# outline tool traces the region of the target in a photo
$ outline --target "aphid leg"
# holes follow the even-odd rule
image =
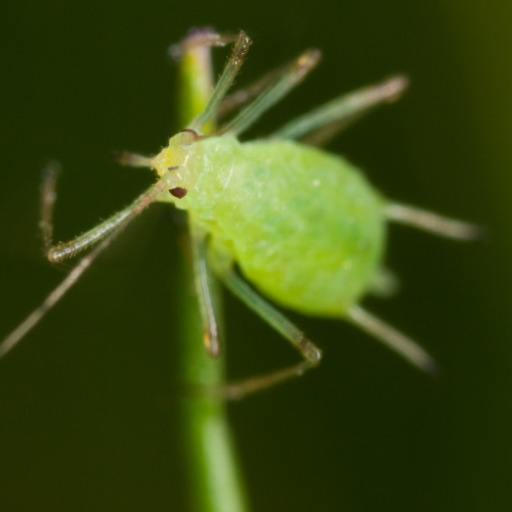
[[[58,175],[61,171],[61,164],[55,161],[51,161],[43,170],[43,182],[41,188],[41,196],[40,209],[41,219],[39,224],[42,234],[46,256],[52,263],[56,263],[70,257],[74,256],[79,252],[86,249],[96,243],[100,241],[115,230],[131,211],[139,199],[126,208],[74,240],[66,243],[62,243],[52,248],[53,230],[53,210],[56,197],[56,184]]]
[[[40,211],[40,217],[39,226],[42,236],[45,255],[49,251],[53,242],[53,210],[56,197],[56,183],[61,170],[61,166],[59,162],[55,161],[50,161],[43,170],[42,176],[43,180],[41,186]]]
[[[283,315],[257,293],[231,269],[222,273],[220,277],[226,286],[241,300],[286,338],[300,353],[305,360],[296,365],[265,375],[247,379],[229,384],[223,390],[223,394],[226,398],[237,399],[246,395],[272,386],[293,377],[302,375],[305,371],[318,365],[322,356],[321,352],[311,341],[307,339],[301,331]]]
[[[393,350],[411,363],[427,373],[434,374],[438,373],[438,366],[434,359],[421,347],[415,342],[379,319],[369,313],[359,306],[352,306],[348,312],[348,319],[360,328]]]
[[[113,156],[114,160],[121,165],[125,166],[140,167],[151,168],[152,164],[152,158],[144,156],[134,153],[122,150],[124,151],[114,151]]]
[[[108,231],[110,236],[106,236],[103,240],[93,251],[83,258],[78,263],[67,276],[47,297],[39,307],[35,310],[13,331],[0,343],[0,357],[2,357],[16,345],[44,316],[64,295],[78,280],[96,258],[110,243],[117,234],[137,215],[156,198],[156,196],[173,185],[174,181],[171,176],[171,173],[166,173],[151,187],[136,200],[130,207],[130,212],[123,219],[124,222],[116,224],[117,229]]]
[[[219,105],[216,112],[216,117],[219,118],[225,116],[233,110],[243,105],[258,95],[263,91],[272,85],[287,72],[290,65],[288,64],[275,69],[267,73],[257,80],[251,83],[247,86],[232,93],[226,96]]]
[[[386,214],[387,218],[397,223],[408,225],[433,233],[437,235],[460,240],[476,240],[482,238],[483,234],[483,229],[475,225],[444,217],[426,210],[407,205],[396,203],[389,203],[386,207]]]
[[[86,256],[76,265],[62,282],[51,292],[40,306],[35,310],[13,331],[0,343],[0,358],[2,357],[14,347],[44,316],[62,297],[78,280],[85,271],[92,263],[98,254],[105,249],[110,241],[110,236],[92,252]]]
[[[46,256],[53,264],[70,257],[74,256],[81,251],[86,249],[97,243],[110,234],[115,231],[126,218],[139,203],[142,196],[140,196],[129,206],[87,232],[73,240],[69,242],[59,244],[51,248],[53,235],[53,209],[56,198],[56,184],[58,175],[61,171],[61,165],[56,161],[52,161],[47,164],[43,171],[43,182],[41,188],[40,212],[41,218],[39,224],[42,234]]]
[[[200,133],[202,126],[209,122],[215,116],[217,108],[231,85],[242,64],[252,42],[245,32],[241,31],[238,36],[235,42],[232,54],[226,65],[222,74],[217,83],[205,109],[186,127]]]
[[[343,95],[307,113],[292,120],[271,135],[275,139],[300,139],[306,135],[311,134],[307,142],[311,144],[317,144],[324,143],[348,125],[377,105],[384,103],[389,103],[397,100],[409,84],[407,78],[403,76],[396,76],[380,83],[354,92]]]
[[[71,241],[59,244],[51,248],[48,252],[47,257],[52,262],[58,262],[71,257],[99,242],[110,234],[114,232],[121,227],[126,219],[130,217],[135,209],[139,208],[140,203],[144,200],[146,192],[140,196],[128,206],[122,210],[96,226],[82,235]]]
[[[216,278],[211,275],[211,271],[207,259],[206,234],[190,221],[192,244],[192,254],[195,284],[200,310],[202,320],[205,346],[210,357],[215,358],[219,357],[221,352],[219,331],[215,316],[215,294],[211,287],[212,280]]]
[[[307,74],[314,68],[321,58],[321,51],[314,49],[305,52],[284,71],[281,77],[268,87],[250,104],[231,121],[220,129],[216,134],[236,137],[252,125],[261,115],[279,101],[304,79]]]

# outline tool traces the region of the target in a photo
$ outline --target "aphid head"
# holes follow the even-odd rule
[[[173,197],[180,199],[186,195],[186,191],[192,188],[195,182],[197,171],[197,166],[196,162],[197,150],[196,143],[201,139],[194,130],[186,129],[173,136],[169,141],[169,146],[163,149],[152,161],[152,166],[157,172],[160,177],[168,171],[172,172],[175,179],[170,190]],[[177,192],[173,193],[174,189]]]

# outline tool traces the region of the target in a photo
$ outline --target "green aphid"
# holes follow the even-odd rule
[[[220,355],[220,345],[208,274],[212,270],[229,289],[291,342],[303,356],[303,362],[281,371],[228,386],[224,391],[226,396],[237,397],[301,373],[319,363],[322,352],[272,305],[260,296],[259,291],[280,305],[309,315],[344,318],[371,334],[418,367],[429,372],[435,371],[436,363],[422,348],[360,307],[359,302],[366,292],[390,293],[394,278],[382,265],[385,248],[387,223],[391,220],[457,239],[473,239],[479,235],[476,227],[412,207],[391,202],[377,191],[357,168],[342,158],[314,147],[378,104],[396,100],[408,84],[406,78],[399,76],[339,98],[292,121],[265,139],[242,143],[236,138],[301,81],[320,59],[320,51],[310,49],[288,66],[265,77],[245,90],[226,96],[252,41],[243,31],[235,38],[204,30],[195,32],[172,48],[175,57],[192,48],[199,50],[234,42],[233,52],[203,112],[185,129],[170,139],[168,147],[152,158],[129,153],[120,153],[119,162],[128,165],[150,167],[158,172],[159,180],[128,207],[73,241],[50,248],[55,183],[58,164],[49,164],[43,187],[42,230],[47,242],[49,261],[60,261],[100,242],[47,298],[0,346],[0,356],[11,349],[42,317],[78,279],[116,234],[152,201],[172,202],[177,208],[188,210],[196,286],[203,322],[205,345],[211,357]],[[225,124],[206,136],[201,130],[229,111],[248,102],[247,106]]]

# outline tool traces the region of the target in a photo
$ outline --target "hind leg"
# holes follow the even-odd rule
[[[421,347],[415,342],[403,334],[388,325],[359,306],[356,305],[351,307],[347,313],[349,320],[360,328],[397,353],[412,364],[427,373],[434,374],[438,372],[438,365],[430,355]]]
[[[412,226],[437,235],[460,240],[475,240],[482,237],[483,231],[480,227],[467,223],[441,216],[432,212],[415,207],[396,203],[389,203],[386,208],[386,215],[388,219],[401,224]]]

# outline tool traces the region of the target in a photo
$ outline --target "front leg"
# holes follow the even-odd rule
[[[106,249],[115,236],[136,216],[145,208],[154,201],[159,194],[173,186],[174,182],[171,173],[167,172],[153,185],[142,194],[128,207],[84,235],[66,244],[61,244],[48,251],[48,258],[52,261],[59,261],[95,244],[100,242],[91,252],[82,258],[66,277],[26,319],[5,338],[0,343],[0,358],[12,349],[45,315],[65,294],[78,280],[102,251]],[[46,243],[51,244],[52,224],[52,214],[55,197],[55,186],[57,167],[53,164],[47,167],[42,188],[42,201],[41,205],[42,217],[40,224]]]
[[[213,358],[219,357],[221,352],[219,330],[215,315],[216,303],[216,291],[213,286],[214,277],[211,272],[207,257],[207,250],[206,241],[207,233],[190,219],[190,229],[192,252],[193,270],[195,287],[199,304],[203,330],[203,339],[208,355]]]

